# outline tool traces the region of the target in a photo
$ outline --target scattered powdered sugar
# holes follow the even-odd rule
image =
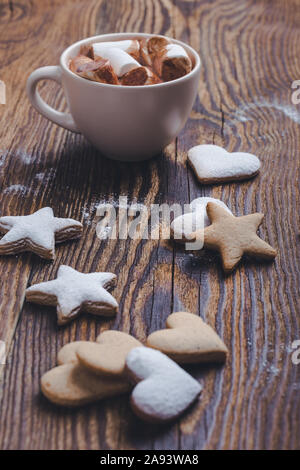
[[[14,193],[19,195],[24,196],[28,195],[30,193],[35,194],[39,191],[34,191],[31,188],[21,184],[13,184],[3,189],[3,194],[9,194]],[[55,176],[56,170],[53,168],[51,168],[45,172],[36,173],[34,177],[35,180],[39,182],[44,182],[42,183],[47,184],[51,179],[51,178]],[[6,153],[1,156],[0,154],[0,168],[2,164],[3,164],[6,157]]]
[[[88,206],[85,204],[81,210],[82,216],[83,216],[84,224],[88,226],[92,225],[93,220],[98,204],[97,202],[93,202]]]
[[[132,399],[133,405],[143,416],[160,421],[166,421],[174,418],[182,413],[197,397],[200,393],[202,389],[201,385],[191,376],[173,361],[162,353],[156,350],[145,347],[138,347],[131,350],[127,356],[126,361],[126,366],[138,383],[132,393]]]
[[[34,179],[45,184],[49,182],[56,174],[56,169],[54,168],[49,168],[47,171],[43,172],[36,173]]]
[[[268,370],[271,375],[278,376],[280,373],[280,369],[276,367],[273,365],[271,365]]]
[[[252,103],[248,103],[238,108],[235,112],[234,117],[241,122],[246,122],[252,120],[251,116],[246,112],[250,110],[254,110],[257,108],[267,108],[274,109],[283,113],[287,117],[293,120],[295,123],[300,124],[300,113],[294,105],[287,104],[281,103],[275,99],[272,103],[264,99],[257,99]]]
[[[8,151],[6,150],[0,149],[0,167],[3,166],[6,160],[7,154],[8,156]]]
[[[39,180],[37,181],[42,181],[44,179],[45,175],[45,173],[41,172],[42,173],[38,173],[35,175],[35,179]]]
[[[90,217],[90,215],[89,211],[88,211],[84,208],[83,207],[81,211],[82,213],[83,218],[86,222]]]
[[[30,189],[27,187],[23,185],[19,184],[15,184],[8,187],[7,187],[3,190],[3,194],[17,193],[18,194],[24,196],[30,192]]]
[[[19,149],[13,153],[13,158],[17,158],[21,160],[25,165],[30,165],[35,159],[36,158],[35,155],[31,154],[30,154],[23,149]]]

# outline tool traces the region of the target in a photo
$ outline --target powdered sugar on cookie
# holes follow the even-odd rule
[[[43,258],[49,259],[53,259],[55,255],[55,243],[59,243],[71,239],[80,237],[82,232],[82,224],[74,219],[66,218],[60,218],[54,217],[53,210],[49,207],[45,207],[30,215],[24,216],[6,216],[0,217],[0,231],[6,235],[0,240],[0,254],[5,255],[13,254],[25,251],[31,251]]]
[[[75,318],[83,311],[98,315],[111,316],[117,312],[118,304],[115,298],[105,289],[112,285],[116,278],[115,274],[102,272],[91,273],[83,274],[68,266],[62,265],[58,271],[57,279],[30,286],[26,291],[26,299],[31,302],[37,303],[43,305],[52,305],[57,307],[58,324],[62,325],[67,323]]]
[[[156,350],[144,347],[139,347],[131,350],[128,355],[126,361],[126,367],[129,374],[137,384],[132,393],[131,402],[133,409],[140,417],[150,421],[169,421],[180,415],[197,397],[200,393],[202,389],[201,385],[191,376],[165,355]]]
[[[221,147],[214,145],[199,145],[190,149],[188,153],[188,160],[194,171],[199,181],[204,184],[216,183],[246,179],[254,176],[258,173],[260,166],[260,160],[254,155],[249,153],[239,152],[230,153]]]

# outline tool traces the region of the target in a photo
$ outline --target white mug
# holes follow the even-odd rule
[[[142,38],[154,36],[149,34],[133,33],[119,33],[94,36],[77,42],[70,46],[61,54],[59,66],[48,66],[39,68],[32,72],[27,81],[27,92],[32,105],[44,116],[55,123],[71,131],[83,134],[101,153],[110,158],[123,161],[142,161],[159,153],[176,137],[187,121],[197,94],[200,72],[200,58],[196,51],[184,43],[171,39],[174,43],[179,44],[187,51],[194,64],[192,71],[188,74],[178,79],[168,82],[153,85],[139,86],[122,86],[106,84],[90,81],[77,75],[70,70],[68,64],[70,59],[77,55],[81,46],[95,42],[120,40],[134,37]],[[62,84],[70,113],[60,112],[51,107],[42,99],[37,90],[39,80],[50,79]]]

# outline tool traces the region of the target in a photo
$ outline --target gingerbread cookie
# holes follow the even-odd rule
[[[260,160],[254,155],[249,153],[239,152],[230,153],[221,147],[214,145],[199,145],[190,149],[188,153],[188,161],[193,169],[199,181],[203,184],[221,183],[223,182],[241,180],[253,177],[258,173],[260,166]]]
[[[68,218],[58,218],[53,216],[53,210],[49,207],[45,207],[30,215],[24,216],[6,216],[0,217],[0,232],[5,233],[4,237],[0,241],[0,255],[8,255],[26,251],[30,251],[43,258],[50,259],[54,259],[55,253],[55,243],[59,243],[71,239],[80,237],[82,233],[82,224],[75,220]]]
[[[46,305],[57,306],[58,325],[63,325],[69,322],[78,316],[81,311],[98,315],[111,316],[117,312],[118,304],[114,297],[105,290],[114,283],[116,278],[115,274],[98,272],[94,273],[83,274],[68,266],[61,265],[58,271],[57,279],[30,286],[26,291],[26,299],[30,302]]]
[[[124,393],[130,390],[130,384],[125,378],[113,379],[106,377],[100,377],[93,374],[79,364],[68,363],[54,368],[44,374],[41,380],[41,389],[44,395],[52,402],[59,405],[74,407],[97,401],[105,398]]]
[[[89,341],[76,341],[68,343],[62,347],[58,353],[57,358],[57,364],[60,365],[71,363],[76,364],[79,362],[76,353],[79,346],[84,345],[88,345],[92,343]]]
[[[257,231],[263,219],[264,215],[260,213],[256,213],[240,217],[236,217],[228,213],[225,209],[214,203],[209,202],[207,205],[207,214],[212,224],[204,229],[204,247],[210,249],[219,251],[222,259],[223,268],[226,273],[230,273],[237,265],[244,254],[263,259],[273,259],[277,256],[277,251],[264,241],[257,236]],[[199,236],[195,231],[190,237],[195,239]]]
[[[143,419],[153,422],[160,422],[169,421],[177,417],[181,414],[196,400],[202,389],[201,385],[185,371],[169,358],[160,352],[146,347],[139,347],[131,350],[127,356],[126,361],[126,370],[133,381],[137,384],[132,392],[131,399],[131,404],[134,412]]]
[[[186,242],[190,240],[190,236],[194,231],[202,229],[211,224],[207,215],[206,208],[208,202],[214,202],[219,205],[223,207],[231,214],[232,214],[228,207],[221,200],[208,197],[200,197],[195,199],[190,203],[190,207],[191,211],[181,216],[176,217],[171,224],[171,237],[178,242]]]
[[[198,316],[187,312],[177,312],[172,314],[167,318],[166,325],[167,329],[156,331],[149,335],[146,342],[146,346],[156,349],[167,355],[173,360],[181,364],[190,363],[219,362],[225,362],[228,351],[224,343],[213,329]]]
[[[115,331],[106,331],[97,336],[97,343],[87,342],[83,342],[76,350],[77,358],[81,364],[95,374],[116,377],[122,376],[124,373],[126,357],[130,350],[143,345],[133,337],[123,332]]]

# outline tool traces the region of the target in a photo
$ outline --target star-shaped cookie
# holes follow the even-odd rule
[[[222,207],[214,203],[209,202],[207,205],[207,214],[212,224],[204,229],[204,247],[210,249],[219,251],[222,259],[223,268],[226,273],[230,273],[234,269],[241,259],[244,254],[265,259],[272,259],[276,257],[277,251],[259,237],[256,233],[265,215],[261,213],[256,213],[239,217],[235,217]],[[197,231],[190,235],[192,239],[197,237]]]
[[[57,306],[58,325],[63,325],[69,322],[78,316],[80,312],[84,311],[88,313],[99,315],[109,316],[113,315],[117,312],[118,304],[115,299],[106,289],[112,286],[116,278],[115,274],[103,272],[98,272],[85,274],[77,271],[69,266],[61,265],[58,271],[57,279],[33,285],[26,290],[26,299],[31,302],[37,303],[43,305]]]
[[[53,216],[53,210],[49,207],[45,207],[30,215],[24,216],[6,216],[0,217],[0,232],[5,233],[4,237],[0,241],[0,255],[7,255],[14,254],[25,251],[30,251],[43,258],[50,259],[54,259],[55,253],[55,243],[63,242],[67,240],[76,238],[81,236],[82,230],[82,224],[74,219],[66,218],[58,218]]]

